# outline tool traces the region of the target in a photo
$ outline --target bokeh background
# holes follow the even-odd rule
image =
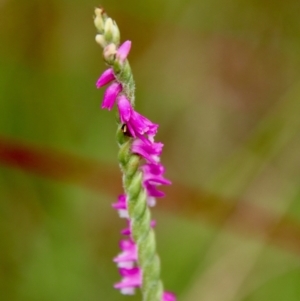
[[[103,0],[102,4],[121,29],[122,40],[130,39],[133,43],[130,59],[136,82],[137,110],[161,126],[156,140],[165,142],[163,161],[173,185],[165,188],[166,196],[152,212],[157,222],[156,232],[164,282],[167,289],[176,292],[180,301],[300,301],[300,170],[300,17],[300,2],[296,0],[279,1],[257,0],[242,1],[210,0],[109,0]],[[120,229],[124,228],[124,221],[119,219],[111,204],[122,191],[115,138],[115,115],[99,109],[104,91],[95,90],[95,81],[105,68],[99,46],[94,42],[93,9],[100,3],[90,0],[0,0],[0,301],[55,301],[142,300],[139,292],[133,297],[123,296],[111,286],[121,278],[111,259],[119,252]]]

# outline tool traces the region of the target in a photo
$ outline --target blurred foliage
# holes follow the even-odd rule
[[[299,281],[300,231],[300,141],[299,137],[300,123],[300,21],[299,16],[300,2],[295,0],[280,1],[164,0],[129,1],[105,0],[101,4],[118,23],[123,39],[132,39],[133,47],[129,57],[137,85],[137,110],[161,125],[157,140],[165,142],[163,160],[167,168],[167,176],[175,183],[167,190],[167,197],[159,202],[153,213],[157,223],[157,237],[165,287],[177,293],[181,301],[298,301],[300,297]],[[71,0],[0,0],[0,300],[13,301],[140,300],[140,295],[125,297],[111,287],[120,278],[112,259],[118,252],[119,231],[125,226],[110,206],[122,189],[117,164],[117,146],[115,142],[115,122],[113,114],[98,109],[104,91],[95,90],[95,81],[104,68],[99,47],[94,42],[95,31],[92,20],[95,1]]]

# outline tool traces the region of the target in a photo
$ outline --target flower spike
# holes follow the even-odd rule
[[[160,278],[160,261],[156,251],[156,246],[154,230],[156,223],[151,217],[150,208],[156,204],[156,198],[164,196],[163,192],[157,189],[158,186],[172,184],[169,180],[164,177],[165,167],[159,162],[163,147],[163,143],[153,141],[158,129],[158,125],[139,113],[134,109],[135,85],[129,62],[127,58],[131,48],[131,41],[126,41],[120,45],[120,35],[118,27],[114,20],[108,17],[103,10],[98,8],[95,12],[94,23],[98,31],[96,41],[103,49],[103,57],[105,62],[109,67],[99,78],[96,83],[97,89],[109,84],[105,92],[101,108],[110,110],[117,104],[118,121],[117,140],[119,148],[119,163],[123,177],[124,192],[112,206],[127,223],[126,228],[120,232],[126,237],[120,241],[121,252],[113,259],[119,269],[121,280],[113,286],[123,294],[130,295],[134,294],[136,288],[140,288],[143,295],[143,301],[176,301],[176,296],[172,293],[164,291],[163,284]]]

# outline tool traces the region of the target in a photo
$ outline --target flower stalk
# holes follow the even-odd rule
[[[116,22],[108,17],[102,8],[96,8],[94,22],[97,30],[96,41],[103,49],[103,57],[108,67],[96,82],[97,89],[110,84],[104,93],[104,97],[101,108],[111,110],[116,102],[118,109],[118,125],[116,138],[119,146],[118,160],[123,176],[123,182],[124,194],[119,196],[118,202],[112,205],[119,213],[120,217],[127,219],[128,227],[120,232],[128,238],[121,241],[120,246],[122,251],[114,260],[119,268],[122,280],[113,286],[124,294],[133,294],[137,287],[141,288],[144,301],[176,301],[175,295],[164,290],[160,275],[160,261],[156,251],[156,243],[154,230],[155,222],[151,220],[150,207],[155,205],[157,197],[162,197],[164,193],[157,189],[157,185],[168,185],[172,183],[163,177],[165,169],[161,164],[159,157],[162,151],[163,144],[154,142],[154,138],[157,132],[158,125],[154,123],[134,110],[135,85],[129,62],[127,58],[131,48],[131,41],[126,41],[120,46],[120,33]]]

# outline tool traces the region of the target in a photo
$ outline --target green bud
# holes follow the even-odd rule
[[[113,29],[113,43],[114,43],[118,46],[120,43],[120,32],[118,27],[115,21],[113,21],[114,26]]]
[[[107,42],[116,44],[117,45],[119,44],[120,40],[120,33],[117,25],[111,18],[107,18],[106,22],[105,20],[104,31],[104,35]]]
[[[107,44],[107,43],[103,35],[101,34],[97,34],[95,38],[95,40],[103,49]]]
[[[105,32],[104,31],[104,24],[103,13],[103,9],[99,8],[95,8],[95,13],[94,24],[97,30],[101,33]]]

